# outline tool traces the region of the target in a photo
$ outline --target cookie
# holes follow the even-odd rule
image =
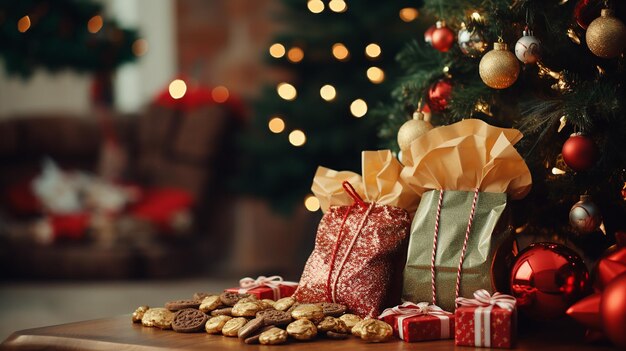
[[[300,304],[292,310],[291,315],[294,319],[301,319],[305,318],[309,320],[314,323],[319,323],[325,316],[322,307],[316,304]]]
[[[219,308],[214,310],[210,312],[210,315],[213,316],[223,315],[232,316],[232,307],[226,307],[224,308]]]
[[[275,302],[273,306],[276,310],[285,311],[292,307],[296,302],[295,298],[291,297],[286,297],[280,299]]]
[[[264,306],[258,301],[241,301],[237,303],[232,307],[232,315],[236,317],[255,317],[256,313],[264,309]]]
[[[143,316],[141,321],[143,326],[150,327],[157,327],[161,329],[171,329],[171,325],[174,318],[174,313],[165,308],[151,308],[146,311]]]
[[[326,316],[329,316],[338,317],[345,313],[346,309],[346,306],[341,304],[334,303],[328,302],[317,303],[321,308],[322,306],[323,311]]]
[[[173,312],[189,308],[198,309],[200,305],[200,302],[196,300],[176,300],[174,301],[170,301],[165,304],[165,308]]]
[[[178,311],[175,315],[172,324],[172,329],[177,332],[184,333],[197,332],[202,330],[208,320],[208,316],[199,310],[191,308],[187,308]]]
[[[276,327],[272,327],[272,328],[266,331],[262,332],[259,336],[259,342],[264,345],[268,345],[281,344],[286,342],[288,335],[286,331]]]
[[[193,294],[192,299],[197,301],[201,301],[205,298],[212,295],[216,295],[215,294],[204,292],[197,292]]]
[[[250,297],[250,294],[242,294],[231,292],[224,292],[219,296],[222,303],[223,304],[227,306],[233,306],[242,299]]]
[[[274,308],[275,301],[270,299],[262,299],[261,301],[269,307],[267,308]]]
[[[200,311],[205,312],[203,313],[208,313],[216,309],[222,305],[222,303],[220,297],[221,296],[214,295],[204,298],[199,306]]]
[[[257,317],[247,322],[243,327],[238,330],[238,337],[244,339],[245,339],[251,336],[258,330],[262,327],[264,326],[264,318],[262,317]]]
[[[259,344],[260,334],[261,333],[254,335],[247,338],[244,341],[245,344]]]
[[[233,318],[232,317],[223,315],[219,315],[221,316],[216,316],[211,318],[206,322],[205,327],[205,331],[210,334],[218,334],[222,332],[222,329],[226,322]]]
[[[265,325],[271,325],[280,326],[289,324],[292,320],[291,314],[283,311],[268,309],[269,310],[264,310],[257,312],[256,317],[263,317],[265,321]]]
[[[131,318],[133,323],[141,323],[143,316],[148,309],[149,311],[149,306],[140,306],[132,313],[132,317]]]
[[[303,318],[304,319],[299,319],[289,324],[286,329],[288,335],[298,340],[310,340],[314,338],[317,334],[317,329],[315,325],[309,319]]]
[[[340,319],[331,316],[327,316],[316,326],[320,332],[324,332],[331,331],[339,333],[348,333],[349,331],[344,321]]]
[[[361,339],[367,342],[381,342],[385,341],[389,339],[393,333],[393,328],[388,324],[386,322],[375,319],[365,320],[360,330],[360,335]]]
[[[234,337],[238,336],[238,333],[239,329],[243,327],[248,321],[247,319],[242,317],[237,317],[239,318],[233,318],[229,320],[223,325],[222,330],[222,334],[226,336]]]
[[[327,337],[331,339],[338,340],[342,340],[348,338],[349,335],[346,333],[339,333],[331,331],[327,331],[326,334]]]
[[[339,319],[343,321],[349,329],[351,329],[359,322],[363,320],[362,318],[356,315],[352,314],[345,314],[339,317]]]

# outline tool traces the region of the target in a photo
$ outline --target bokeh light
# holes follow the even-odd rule
[[[169,85],[169,92],[172,98],[177,99],[178,99],[182,98],[185,94],[187,90],[187,88],[186,84],[183,80],[179,79],[174,79]]]
[[[370,81],[375,84],[379,84],[383,82],[385,77],[384,71],[378,67],[370,67],[367,71],[367,76]]]
[[[133,42],[132,47],[133,54],[138,57],[146,54],[148,50],[148,44],[147,40],[143,39],[138,39]]]
[[[278,43],[275,43],[270,46],[269,51],[270,55],[275,58],[280,58],[284,56],[286,52],[286,50],[284,46],[282,44]]]
[[[381,52],[381,48],[378,44],[372,43],[368,45],[367,45],[365,49],[366,56],[370,58],[376,58],[380,56]]]
[[[307,210],[311,212],[315,212],[319,210],[320,208],[320,203],[318,199],[313,195],[310,194],[305,197],[304,204]]]
[[[279,117],[272,117],[268,123],[268,127],[272,133],[280,133],[284,131],[285,127],[285,123],[283,119]]]
[[[329,7],[331,11],[339,13],[345,12],[347,9],[347,5],[345,1],[343,0],[331,0],[329,3]]]
[[[320,95],[324,100],[328,101],[332,101],[336,96],[336,89],[331,85],[327,84],[327,85],[322,86],[320,90]]]
[[[100,31],[103,26],[103,20],[101,16],[99,15],[95,15],[97,16],[94,16],[89,20],[87,24],[87,28],[90,33],[96,33]]]
[[[277,92],[279,96],[285,100],[291,101],[295,99],[297,96],[297,92],[296,88],[292,85],[288,83],[282,82],[284,83],[279,83],[277,86]]]
[[[400,10],[399,15],[400,19],[405,22],[410,22],[415,20],[418,18],[419,14],[418,10],[415,8],[407,7]]]
[[[304,145],[306,142],[306,137],[303,131],[297,129],[292,131],[289,135],[289,142],[293,145],[298,147]]]
[[[359,118],[363,117],[367,112],[368,108],[366,102],[362,99],[357,99],[352,102],[350,106],[350,110],[352,114],[354,117]]]
[[[315,14],[320,13],[324,10],[324,3],[320,0],[309,0],[307,3],[308,10]]]
[[[27,15],[19,19],[17,23],[17,28],[20,33],[24,33],[25,32],[31,27],[31,24],[30,17]]]
[[[287,57],[290,62],[296,63],[301,62],[304,57],[304,52],[301,48],[297,47],[291,47],[287,53]]]
[[[349,51],[345,45],[341,43],[337,43],[333,45],[332,49],[332,53],[335,58],[340,61],[346,61],[349,57]]]
[[[218,86],[214,88],[213,88],[211,92],[212,97],[215,102],[219,103],[223,103],[227,101],[229,97],[229,90],[224,86]]]

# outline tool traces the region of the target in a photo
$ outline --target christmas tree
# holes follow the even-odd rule
[[[7,72],[24,76],[30,75],[36,67],[41,67],[53,71],[69,68],[79,71],[90,72],[107,73],[122,63],[131,61],[146,51],[146,42],[138,38],[136,31],[120,27],[116,22],[105,17],[101,3],[87,0],[0,0],[0,56]]]
[[[587,257],[596,258],[614,241],[614,232],[626,228],[623,214],[625,209],[626,125],[624,97],[625,72],[623,51],[626,44],[626,7],[622,1],[606,2],[590,0],[569,1],[509,0],[425,0],[422,10],[440,20],[425,32],[426,41],[416,37],[397,56],[405,76],[393,90],[393,102],[373,112],[382,124],[379,135],[385,147],[398,151],[398,142],[412,141],[429,126],[427,122],[412,121],[400,130],[416,110],[423,110],[434,127],[476,117],[494,126],[518,128],[525,136],[517,146],[533,174],[533,191],[524,201],[515,205],[514,216],[517,234],[528,241],[549,241],[566,242],[583,250]]]
[[[377,135],[379,122],[371,117],[369,111],[380,101],[387,99],[395,77],[401,72],[393,59],[406,42],[423,31],[415,21],[419,14],[416,8],[422,2],[355,1],[285,0],[279,20],[286,29],[277,35],[268,52],[269,63],[286,72],[288,78],[266,88],[254,106],[254,115],[248,130],[240,139],[244,157],[236,189],[268,199],[276,209],[286,212],[307,197],[309,208],[316,210],[315,198],[307,196],[316,167],[322,165],[336,169],[359,170],[361,150],[378,148]]]

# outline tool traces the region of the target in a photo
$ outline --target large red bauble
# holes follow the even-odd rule
[[[608,284],[602,294],[600,305],[600,313],[604,332],[609,339],[617,346],[621,348],[626,348],[626,273],[623,273]]]
[[[424,34],[424,39],[427,44],[432,45],[432,35],[436,28],[436,25],[432,25],[426,30]]]
[[[562,245],[551,243],[536,243],[531,245],[519,254],[512,269],[510,284],[512,294],[516,297],[519,309],[533,319],[547,320],[561,317],[571,305],[586,295],[589,291],[589,274],[583,260],[572,250]]]
[[[563,143],[562,154],[564,162],[572,169],[576,171],[584,171],[589,169],[596,163],[598,155],[598,148],[591,138],[583,135],[574,134]]]
[[[436,28],[432,34],[432,40],[431,45],[439,51],[443,52],[447,52],[452,46],[455,41],[455,33],[449,28],[444,24],[438,22]]]
[[[441,79],[440,80],[432,84],[429,89],[428,94],[428,106],[430,106],[431,110],[435,112],[440,112],[446,109],[450,101],[450,97],[452,92],[452,85],[449,79]]]

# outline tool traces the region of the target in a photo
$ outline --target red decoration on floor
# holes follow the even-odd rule
[[[394,334],[405,342],[412,342],[432,340],[447,339],[452,338],[455,327],[455,318],[453,313],[443,311],[440,307],[424,302],[418,304],[406,302],[401,305],[384,310],[378,318],[393,326]]]
[[[271,277],[260,276],[255,279],[248,277],[241,279],[239,287],[226,289],[225,291],[237,293],[246,293],[254,295],[259,299],[268,299],[277,300],[281,298],[292,296],[298,285],[298,282],[284,281],[282,277],[276,275]]]

